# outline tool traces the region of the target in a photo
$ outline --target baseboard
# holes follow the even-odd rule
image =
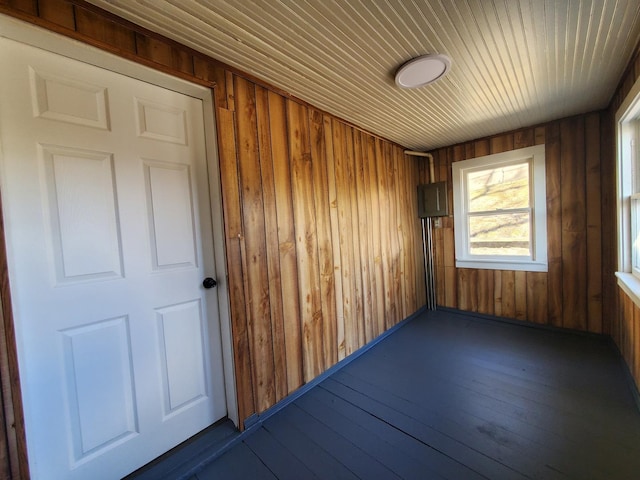
[[[488,314],[473,312],[447,307],[438,306],[436,310],[462,315],[466,317],[473,317],[484,320],[503,323],[552,332],[576,335],[593,338],[606,339],[610,338],[609,335],[568,328],[530,322],[531,321],[520,320]]]
[[[349,364],[408,323],[421,315],[426,311],[426,307],[423,307],[413,314],[384,332],[373,340],[334,365],[312,380],[293,392],[276,404],[260,414],[255,414],[247,418],[244,423],[246,430],[253,429],[255,425],[260,425],[266,420],[278,412],[335,373]]]
[[[631,393],[637,408],[640,413],[640,392],[636,383],[635,379],[632,374],[627,364],[622,355],[620,355],[620,361],[622,362]]]
[[[639,387],[623,355],[618,346],[613,339],[614,338],[609,337],[611,345],[615,349],[618,354],[629,388],[637,409],[640,413],[640,392]]]
[[[426,305],[410,316],[387,330],[370,342],[362,347],[292,393],[271,407],[260,414],[254,414],[244,420],[245,430],[239,433],[214,452],[204,461],[190,468],[188,472],[183,472],[177,480],[185,480],[190,478],[196,473],[232,448],[240,443],[246,438],[261,427],[264,422],[329,377],[352,362],[398,330],[427,311]]]
[[[443,307],[437,306],[438,310],[450,313],[462,315],[466,317],[473,317],[492,322],[498,322],[530,328],[559,333],[583,336],[607,341],[616,350],[623,368],[625,375],[628,384],[637,409],[640,413],[640,391],[631,371],[617,345],[609,334],[601,334],[579,330],[541,324],[518,320],[486,314],[461,310],[448,307]]]
[[[366,345],[362,347],[286,397],[276,404],[260,414],[254,414],[244,420],[245,430],[235,435],[200,462],[182,473],[176,480],[187,480],[228,451],[245,440],[249,436],[261,427],[271,417],[295,401],[335,373],[345,367],[401,328],[428,311],[426,307],[422,308],[393,327],[386,331]],[[438,306],[437,310],[483,321],[504,323],[522,327],[538,329],[565,334],[573,334],[584,335],[610,341],[620,357],[633,398],[638,409],[640,412],[640,393],[628,367],[617,347],[610,336],[540,324],[491,315]]]

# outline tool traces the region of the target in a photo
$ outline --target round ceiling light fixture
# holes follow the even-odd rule
[[[451,66],[451,61],[448,56],[441,54],[427,54],[413,59],[407,62],[400,67],[396,73],[395,78],[396,85],[401,88],[418,88],[434,82],[447,74]]]

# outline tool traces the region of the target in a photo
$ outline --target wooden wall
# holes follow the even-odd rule
[[[227,104],[218,108],[218,122],[235,355],[241,418],[263,411],[420,308],[424,303],[421,245],[415,183],[418,165],[397,146],[361,131],[315,109],[277,94],[238,75],[226,76]]]
[[[640,309],[626,293],[620,288],[618,288],[618,301],[617,316],[613,319],[612,336],[617,345],[638,388],[640,389]]]
[[[436,181],[447,180],[450,206],[452,202],[451,164],[457,161],[545,143],[547,203],[548,259],[548,272],[532,272],[455,268],[453,215],[443,218],[442,228],[433,228],[437,303],[442,306],[555,326],[600,333],[606,330],[603,319],[602,204],[602,182],[608,183],[601,170],[601,146],[602,114],[592,113],[440,149],[433,151]],[[428,172],[424,164],[421,173],[421,181],[428,182]]]
[[[418,161],[404,155],[401,147],[369,134],[230,67],[80,1],[50,0],[0,0],[1,11],[177,76],[214,87],[224,209],[228,280],[240,420],[266,409],[422,307],[425,301],[420,225],[417,215],[416,182]]]

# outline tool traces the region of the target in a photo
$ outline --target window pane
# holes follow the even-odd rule
[[[640,204],[639,206],[640,198],[631,198],[631,232],[632,246],[631,244],[632,269],[636,271],[640,271]]]
[[[475,216],[469,216],[469,247],[471,255],[516,256],[531,256],[530,225],[530,212],[519,212],[519,213]]]
[[[529,173],[529,162],[468,173],[467,179],[468,185],[469,212],[475,212],[512,209],[513,208],[528,208],[530,204]]]

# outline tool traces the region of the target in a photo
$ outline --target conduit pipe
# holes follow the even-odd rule
[[[435,276],[434,269],[433,243],[432,226],[431,217],[421,218],[422,230],[423,252],[425,275],[426,305],[429,310],[436,310]],[[434,160],[433,155],[429,153],[409,150],[405,150],[404,153],[410,156],[424,157],[429,159],[429,183],[435,183]]]
[[[428,153],[409,150],[404,150],[404,154],[411,156],[425,157],[429,159],[429,170],[430,178],[429,183],[435,183],[434,163],[434,159],[432,154]]]

